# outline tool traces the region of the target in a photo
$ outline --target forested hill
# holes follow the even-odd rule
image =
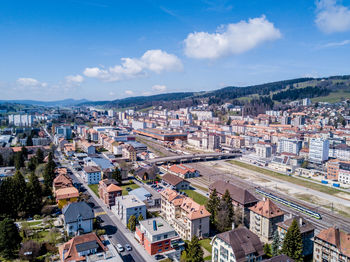
[[[88,102],[80,105],[96,105],[108,108],[130,108],[141,109],[156,106],[162,106],[170,109],[174,109],[187,106],[195,106],[202,102],[206,102],[210,105],[217,104],[222,104],[228,102],[238,105],[243,105],[252,110],[257,107],[262,109],[260,111],[270,108],[277,104],[284,104],[294,100],[306,98],[311,98],[317,101],[321,101],[336,102],[350,97],[350,74],[343,76],[334,76],[323,78],[300,78],[242,87],[232,86],[225,87],[217,90],[206,92],[191,92],[169,93],[150,96],[142,96],[125,98],[112,101],[96,102]]]

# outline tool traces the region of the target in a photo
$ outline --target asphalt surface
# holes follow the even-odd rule
[[[93,207],[95,214],[100,214],[98,215],[103,221],[101,225],[106,231],[106,234],[110,237],[110,241],[116,246],[117,244],[121,244],[125,250],[122,252],[120,254],[123,260],[127,262],[142,262],[147,261],[137,252],[137,248],[141,248],[141,246],[135,248],[118,228],[118,226],[122,227],[125,226],[121,224],[117,226],[111,219],[104,211],[94,198],[90,194],[88,190],[86,190],[84,183],[81,187],[85,194],[88,194],[90,197],[87,202]],[[81,181],[77,178],[78,174],[73,170],[69,164],[65,164],[61,162],[62,166],[66,167],[72,171],[71,177],[74,183],[81,183]],[[131,251],[128,251],[125,248],[126,243],[130,245],[132,249]]]

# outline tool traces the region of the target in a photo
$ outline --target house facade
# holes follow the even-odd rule
[[[146,215],[146,207],[145,203],[133,195],[127,195],[123,196],[120,196],[115,198],[115,205],[111,208],[114,213],[124,224],[124,225],[128,225],[129,219],[133,214],[137,219],[141,214],[144,218],[148,217]]]
[[[245,227],[241,227],[225,232],[221,233],[217,235],[213,238],[211,242],[212,248],[212,262],[232,261],[233,262],[246,262],[261,261],[264,254],[263,245],[258,236],[249,230]]]
[[[114,179],[106,179],[99,181],[99,196],[102,201],[110,208],[115,205],[115,198],[122,195],[122,188],[117,185],[117,181]]]
[[[209,234],[210,225],[209,224],[209,220],[210,214],[203,205],[200,205],[192,200],[191,198],[181,195],[173,189],[167,188],[161,192],[161,214],[176,231],[180,235],[182,239],[189,240],[195,235],[200,238],[207,237]]]
[[[84,181],[88,184],[98,184],[101,179],[101,170],[99,167],[95,166],[85,166],[83,171],[84,177]]]
[[[64,226],[65,230],[69,236],[73,236],[92,232],[93,228],[94,211],[86,202],[80,201],[82,202],[77,202],[71,203],[67,205],[63,208],[62,212],[64,219]]]

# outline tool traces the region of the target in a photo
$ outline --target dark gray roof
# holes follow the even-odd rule
[[[314,231],[315,228],[314,227],[311,223],[307,221],[303,218],[299,216],[297,216],[286,220],[282,222],[277,223],[277,227],[278,226],[286,230],[288,230],[294,220],[296,220],[298,223],[301,234],[306,233],[312,231]]]
[[[263,261],[270,262],[293,262],[295,261],[286,255],[282,254],[277,256],[276,256],[269,259]]]
[[[209,186],[209,189],[212,190],[215,188],[218,194],[223,195],[224,195],[226,190],[228,190],[232,199],[233,200],[238,203],[242,205],[252,204],[253,203],[257,203],[258,199],[247,190],[236,186],[228,182],[221,180],[217,180]]]
[[[216,236],[231,246],[237,261],[238,262],[245,261],[247,255],[254,253],[256,257],[262,256],[264,253],[263,249],[263,245],[258,236],[245,227],[239,227],[239,228],[219,234]]]
[[[77,252],[82,252],[88,250],[95,249],[93,248],[98,248],[99,246],[97,242],[98,241],[93,240],[93,241],[86,242],[79,244],[76,245],[76,248]]]
[[[81,216],[83,221],[84,220],[93,219],[94,217],[94,213],[92,208],[85,202],[73,202],[63,208],[62,212],[64,216],[65,223],[71,223],[77,221],[78,217]]]

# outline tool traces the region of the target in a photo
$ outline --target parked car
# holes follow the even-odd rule
[[[166,257],[164,255],[160,255],[158,254],[156,255],[155,256],[156,261],[157,260],[160,260]]]
[[[131,251],[132,249],[130,245],[128,243],[127,245],[126,243],[125,248],[127,251]]]
[[[132,192],[132,188],[128,187],[127,186],[126,191],[130,192],[131,190]]]
[[[118,252],[123,252],[124,251],[124,247],[120,244],[117,244],[116,247]]]

